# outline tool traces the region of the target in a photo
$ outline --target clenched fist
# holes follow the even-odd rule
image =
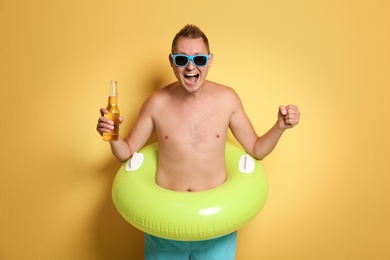
[[[298,108],[294,105],[290,104],[286,106],[282,105],[279,107],[278,116],[278,123],[280,128],[284,130],[284,129],[288,129],[293,127],[299,123],[300,117],[300,112]]]

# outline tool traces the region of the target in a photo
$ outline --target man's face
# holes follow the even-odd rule
[[[171,55],[169,57],[171,65],[173,69],[175,75],[179,82],[189,93],[193,93],[198,91],[203,85],[205,81],[207,74],[212,62],[213,56],[211,54],[207,64],[203,67],[195,65],[193,61],[190,60],[187,65],[180,67],[181,66],[176,66]],[[182,54],[190,56],[198,55],[200,54],[207,55],[209,54],[204,43],[202,38],[192,39],[181,37],[177,43],[173,54]]]

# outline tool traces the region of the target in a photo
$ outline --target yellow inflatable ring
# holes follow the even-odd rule
[[[182,241],[191,241],[211,239],[228,234],[237,230],[254,218],[264,205],[268,194],[268,185],[265,173],[260,164],[239,148],[227,142],[225,155],[227,170],[227,179],[225,183],[214,189],[198,192],[179,192],[165,189],[157,185],[155,181],[155,174],[157,167],[157,154],[158,146],[156,142],[143,148],[124,164],[119,170],[113,182],[112,193],[113,202],[121,215],[132,225],[145,233],[164,238]]]

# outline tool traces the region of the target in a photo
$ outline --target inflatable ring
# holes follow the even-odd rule
[[[156,142],[143,148],[124,164],[119,170],[114,180],[112,190],[112,198],[115,206],[121,215],[132,225],[145,233],[164,238],[182,241],[191,241],[211,239],[225,235],[237,230],[254,218],[264,205],[268,194],[268,185],[265,173],[260,164],[239,148],[227,142],[225,155],[227,171],[227,178],[224,184],[209,190],[197,192],[181,192],[165,189],[157,185],[155,181],[155,174],[157,167],[157,158],[158,146]]]

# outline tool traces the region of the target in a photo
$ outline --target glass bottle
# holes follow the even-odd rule
[[[105,133],[103,133],[103,140],[106,141],[114,141],[118,140],[119,132],[119,120],[120,112],[117,104],[118,100],[118,98],[117,81],[113,80],[110,83],[109,93],[108,98],[108,103],[107,107],[108,113],[103,116],[107,118],[114,122],[114,128],[111,132]]]

